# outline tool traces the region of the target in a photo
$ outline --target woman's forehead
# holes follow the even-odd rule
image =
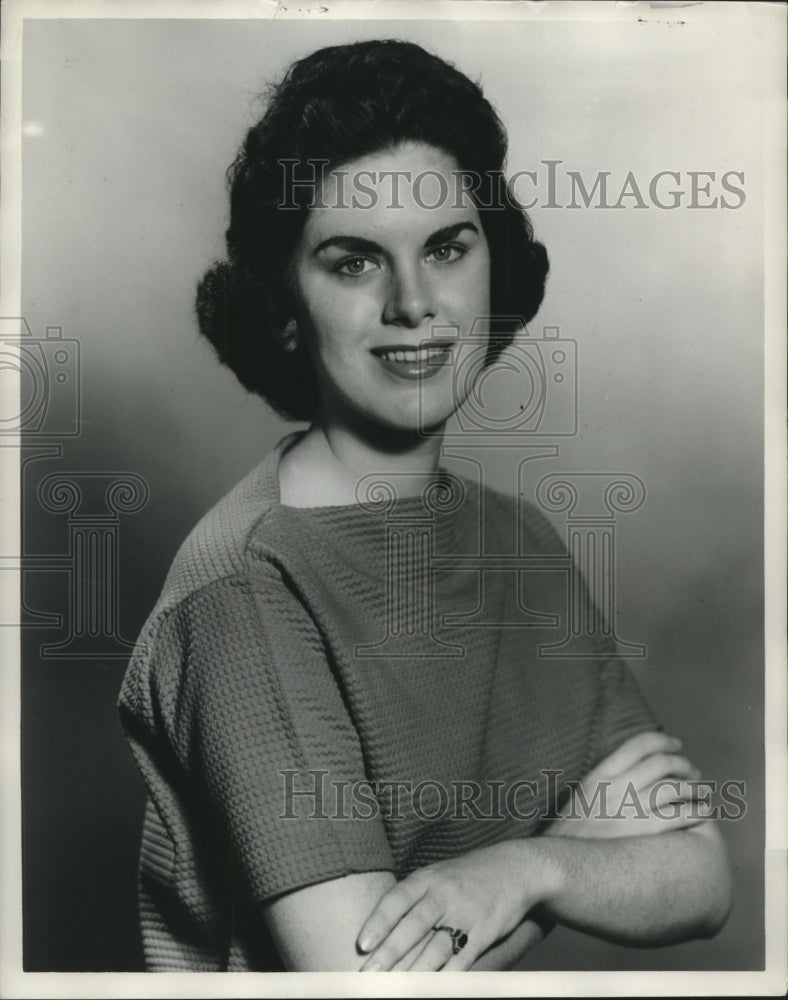
[[[361,236],[385,233],[389,238],[417,238],[466,220],[478,220],[478,211],[469,192],[469,177],[458,166],[454,158],[440,149],[420,143],[408,142],[388,150],[362,157],[326,173],[310,210],[304,236],[309,240],[318,241],[341,232]]]

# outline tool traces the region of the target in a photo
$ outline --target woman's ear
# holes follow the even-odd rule
[[[297,322],[294,318],[290,318],[286,324],[283,331],[283,345],[286,351],[291,352],[296,350],[299,345],[299,334]]]

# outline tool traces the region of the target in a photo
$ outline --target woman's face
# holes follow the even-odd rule
[[[479,369],[486,351],[489,307],[490,255],[478,211],[463,187],[456,162],[445,153],[427,145],[409,142],[389,151],[363,157],[327,175],[316,206],[310,211],[294,260],[299,335],[305,337],[317,371],[321,420],[353,427],[373,425],[404,431],[439,428],[466,398],[473,380],[455,378],[455,370]]]

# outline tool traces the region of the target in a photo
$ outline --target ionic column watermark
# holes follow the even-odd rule
[[[385,514],[386,578],[385,606],[386,610],[385,635],[376,643],[355,645],[355,654],[359,657],[456,657],[465,655],[465,645],[443,641],[435,634],[434,553],[435,515],[454,512],[464,501],[465,489],[461,479],[448,473],[426,486],[421,493],[421,509],[411,501],[403,503],[398,498],[397,485],[407,496],[407,482],[413,478],[409,473],[385,475],[371,474],[360,479],[356,489],[357,502],[366,511]]]
[[[69,539],[67,555],[61,558],[62,569],[68,575],[69,591],[67,625],[70,633],[62,642],[42,645],[41,656],[45,658],[88,658],[111,659],[128,657],[135,644],[123,638],[119,630],[119,529],[121,516],[138,512],[147,504],[149,496],[148,485],[142,477],[128,472],[52,473],[42,480],[38,489],[39,500],[46,511],[68,515]]]
[[[593,658],[600,655],[588,641],[600,637],[614,641],[619,649],[609,655],[632,657],[645,657],[646,645],[621,640],[616,633],[616,514],[633,512],[643,505],[647,490],[641,479],[633,474],[597,473],[562,473],[547,475],[540,480],[536,492],[537,501],[546,511],[566,514],[567,547],[571,561],[567,584],[566,634],[560,642],[540,645],[540,656]]]

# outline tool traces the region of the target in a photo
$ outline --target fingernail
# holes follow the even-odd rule
[[[672,747],[677,748],[682,747],[682,740],[677,737],[671,737],[669,742]]]
[[[377,972],[381,971],[381,965],[379,962],[375,962],[361,970],[364,972]]]
[[[361,951],[367,952],[372,950],[376,941],[372,935],[364,935],[359,941],[359,947]]]

